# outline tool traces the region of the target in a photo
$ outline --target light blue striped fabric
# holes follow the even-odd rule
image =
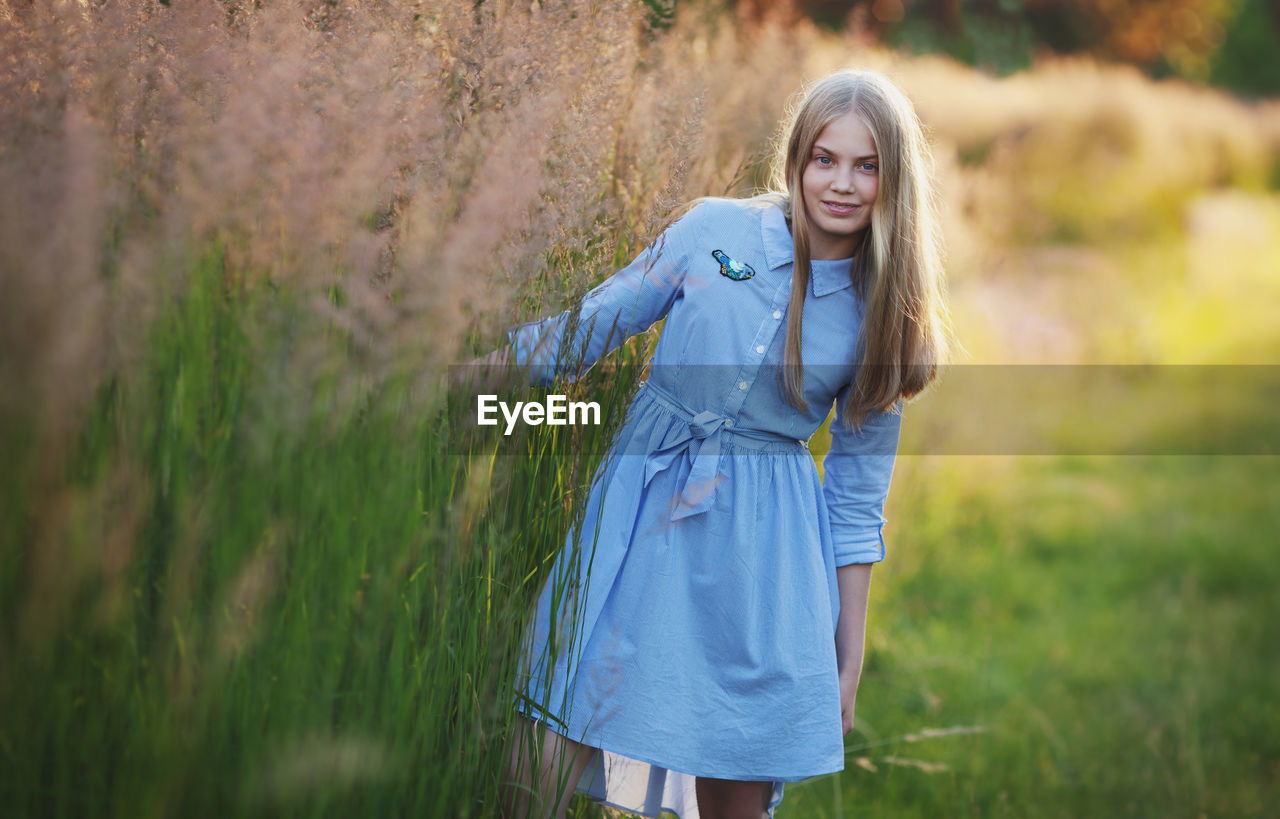
[[[782,210],[767,200],[705,200],[667,230],[650,250],[587,295],[572,339],[568,313],[515,328],[510,334],[518,360],[543,385],[564,374],[560,351],[585,349],[587,365],[665,316],[651,371],[593,484],[580,531],[571,532],[537,608],[529,639],[529,673],[521,699],[523,710],[577,741],[606,750],[582,789],[616,806],[655,817],[660,807],[693,818],[691,776],[772,781],[777,802],[783,783],[841,770],[843,759],[834,633],[839,607],[835,567],[883,560],[882,513],[896,453],[900,414],[875,413],[854,433],[835,420],[822,483],[805,443],[855,376],[862,307],[851,284],[848,261],[814,261],[803,317],[804,391],[810,410],[800,413],[784,399],[780,384],[792,269],[792,241]],[[556,579],[577,575],[573,593],[555,596]],[[547,645],[555,645],[555,661],[547,662]]]

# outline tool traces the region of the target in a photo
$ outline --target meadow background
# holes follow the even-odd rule
[[[701,194],[746,194],[759,182],[779,113],[800,83],[851,64],[887,70],[914,98],[935,147],[959,368],[985,364],[1232,368],[1280,364],[1280,21],[1262,0],[773,3],[619,2],[1,2],[0,9],[0,793],[4,816],[494,816],[511,722],[510,689],[520,628],[611,429],[539,429],[501,441],[469,428],[467,392],[449,389],[449,366],[492,348],[512,322],[558,310],[641,248],[679,204]],[[924,446],[900,460],[888,509],[889,560],[876,570],[866,667],[844,773],[789,787],[779,817],[966,816],[1262,817],[1280,813],[1279,459],[1248,436],[1215,454],[1093,455],[1072,447],[1103,422],[1082,413],[1045,455],[968,455]],[[620,409],[633,389],[652,331],[567,390]],[[925,441],[948,406],[934,394],[907,411],[906,434]],[[1166,454],[1207,421],[1174,403],[1160,432]],[[1234,394],[1187,399],[1230,410]]]

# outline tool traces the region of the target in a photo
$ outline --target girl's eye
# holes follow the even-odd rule
[[[820,155],[815,158],[815,162],[821,166],[827,167],[832,164],[832,160],[828,157],[824,155]]]
[[[875,173],[878,169],[878,165],[874,162],[868,161],[860,164],[859,167],[862,171],[869,173]]]

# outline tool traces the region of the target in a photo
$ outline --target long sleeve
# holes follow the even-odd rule
[[[836,565],[879,562],[885,558],[885,549],[882,533],[884,522],[883,511],[895,462],[902,414],[891,411],[870,413],[857,431],[848,430],[837,414],[829,426],[832,436],[831,446],[823,462],[824,474],[823,489],[835,551]],[[843,405],[844,391],[837,398],[837,409]]]
[[[575,376],[585,371],[601,357],[619,346],[627,339],[647,329],[667,314],[679,296],[689,259],[696,246],[699,219],[698,208],[694,208],[666,230],[658,240],[643,251],[628,265],[588,293],[582,300],[576,323],[572,322],[574,310],[512,328],[508,333],[518,366],[528,371],[531,384],[549,387],[559,376]],[[576,357],[580,351],[583,355],[579,366]]]

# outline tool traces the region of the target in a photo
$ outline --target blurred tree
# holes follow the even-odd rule
[[[1197,81],[1205,81],[1247,94],[1272,95],[1280,93],[1280,0],[737,0],[731,4],[739,21],[748,25],[766,22],[791,24],[805,17],[828,28],[857,30],[889,44],[924,53],[942,53],[1000,74],[1027,67],[1037,53],[1080,54],[1137,65],[1153,75],[1173,74]]]
[[[739,23],[749,26],[753,26],[768,22],[790,25],[799,21],[808,13],[808,9],[804,8],[803,0],[736,0],[735,9]]]
[[[641,0],[646,9],[646,23],[651,30],[666,30],[674,23],[677,4],[677,0]]]
[[[904,0],[861,0],[870,10],[872,26],[881,26],[886,40],[918,50],[942,51],[965,61],[1002,71],[1014,70],[1028,63],[1035,50],[1044,48],[1059,53],[1086,53],[1106,59],[1128,62],[1159,71],[1174,71],[1185,76],[1201,78],[1207,74],[1212,57],[1222,42],[1226,24],[1234,18],[1240,0]]]
[[[1183,76],[1202,78],[1207,74],[1210,60],[1222,43],[1226,24],[1235,16],[1239,0],[1026,0],[1027,17],[1039,40],[1060,52],[1087,52],[1101,57],[1158,69],[1167,66]]]
[[[1240,10],[1226,30],[1224,41],[1214,56],[1209,69],[1209,82],[1251,95],[1280,96],[1280,0],[1244,0]]]
[[[942,52],[962,61],[1004,74],[1027,67],[1030,63],[1035,46],[1028,22],[1024,0],[927,0],[871,0],[870,7],[872,20],[887,25],[887,40],[917,51]]]

